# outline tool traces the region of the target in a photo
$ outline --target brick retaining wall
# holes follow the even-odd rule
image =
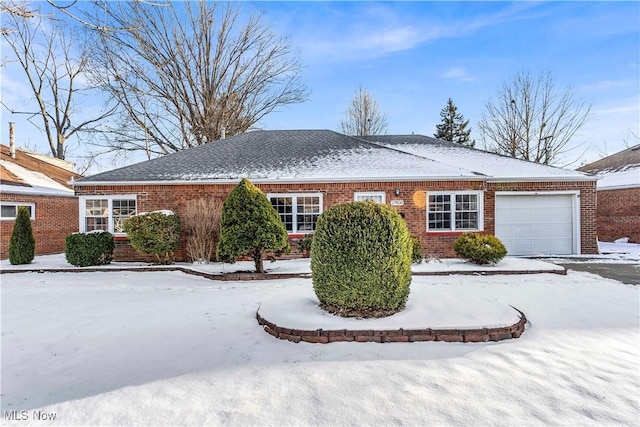
[[[312,343],[351,342],[376,342],[380,343],[397,342],[441,341],[448,342],[477,342],[498,341],[507,339],[518,338],[524,331],[527,320],[525,314],[514,308],[520,315],[520,320],[512,326],[497,328],[461,329],[410,329],[384,330],[352,330],[348,329],[334,330],[325,330],[321,329],[311,330],[301,330],[279,326],[262,317],[257,310],[256,317],[258,323],[264,327],[264,331],[277,338],[297,343],[302,341]]]

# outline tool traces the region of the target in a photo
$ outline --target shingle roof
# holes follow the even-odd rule
[[[57,159],[49,161],[44,160],[41,155],[36,155],[20,149],[15,149],[15,158],[11,158],[9,146],[0,145],[0,180],[3,192],[40,193],[52,194],[59,193],[73,193],[72,186],[68,182],[81,176],[71,171],[53,164]]]
[[[477,165],[479,157],[485,160],[481,164],[509,163],[508,174],[514,174],[513,165],[527,166],[531,176],[576,179],[584,177],[576,172],[539,165],[530,166],[530,163],[470,149],[421,135],[366,137],[352,137],[328,130],[274,130],[270,131],[254,131],[129,166],[86,177],[75,182],[79,185],[144,182],[213,182],[232,181],[244,177],[257,181],[351,181],[374,180],[455,179],[480,179],[493,176],[500,166],[483,168],[494,173],[487,173]],[[475,160],[469,162],[469,155]]]
[[[578,170],[592,174],[604,172],[619,172],[640,166],[640,144],[621,151],[612,155],[606,157],[578,168]]]
[[[597,185],[599,190],[623,188],[636,188],[640,187],[640,145],[636,145],[604,158],[592,163],[583,166],[577,169],[588,174],[598,176],[599,180]]]
[[[473,178],[478,176],[465,168],[443,165],[416,156],[328,130],[275,130],[271,131],[254,131],[129,166],[80,179],[77,184],[113,182],[123,182],[236,180],[242,177],[258,180],[352,180],[371,178],[407,179],[430,175],[450,178],[463,177]]]

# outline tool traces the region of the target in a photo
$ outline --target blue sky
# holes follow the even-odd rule
[[[528,71],[535,75],[549,70],[556,77],[559,87],[572,86],[578,98],[593,106],[592,116],[573,143],[580,147],[568,155],[575,158],[586,149],[582,160],[589,162],[625,148],[625,140],[634,143],[628,132],[640,133],[640,3],[636,2],[346,2],[260,2],[244,2],[243,11],[262,10],[277,33],[287,35],[300,54],[305,66],[302,77],[311,92],[307,103],[288,106],[266,117],[258,124],[265,129],[339,129],[340,120],[358,87],[362,85],[375,97],[388,120],[390,134],[418,133],[432,135],[440,119],[439,113],[450,96],[472,127],[472,137],[479,138],[476,124],[487,100],[494,96],[503,82],[511,80],[518,71]],[[18,128],[22,137],[46,152],[46,144],[39,143],[39,134],[25,125]],[[8,120],[19,121],[2,110],[2,140],[7,141]],[[2,89],[20,77],[3,69]]]

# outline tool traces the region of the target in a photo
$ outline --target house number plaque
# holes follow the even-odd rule
[[[404,204],[404,200],[391,200],[390,203],[391,206],[403,206]]]

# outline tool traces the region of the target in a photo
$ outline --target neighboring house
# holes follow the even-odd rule
[[[419,135],[353,137],[327,130],[252,131],[250,132],[144,162],[77,180],[74,185],[80,201],[80,231],[103,229],[116,233],[119,239],[115,256],[121,259],[133,257],[121,227],[122,220],[137,212],[170,209],[180,215],[187,201],[199,197],[223,200],[242,177],[247,177],[264,192],[280,215],[293,241],[314,231],[316,220],[323,211],[336,204],[357,200],[369,200],[394,206],[408,223],[410,230],[420,238],[425,254],[446,257],[454,256],[453,243],[463,231],[475,231],[495,234],[503,240],[512,255],[597,253],[595,226],[596,180],[581,173],[504,157]],[[177,259],[185,259],[184,250],[179,250]]]
[[[598,203],[597,216],[597,230],[599,240],[609,242],[621,238],[627,237],[631,243],[640,243],[640,144],[592,163],[582,166],[578,170],[598,177],[597,190]]]
[[[65,236],[78,231],[78,201],[71,186],[68,182],[81,176],[72,171],[73,164],[65,161],[30,152],[1,145],[0,166],[0,259],[8,259],[8,248],[17,212],[18,206],[26,206],[31,214],[32,226],[36,244],[36,255],[60,253],[65,251]]]

